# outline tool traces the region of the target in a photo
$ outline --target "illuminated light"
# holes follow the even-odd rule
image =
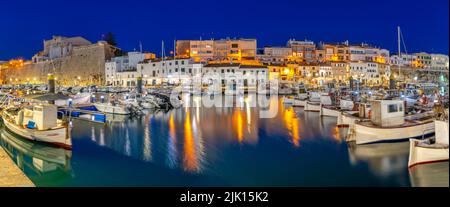
[[[184,169],[187,171],[192,172],[196,172],[200,171],[199,165],[197,157],[196,146],[194,140],[193,133],[190,121],[190,115],[189,110],[186,114],[186,117],[184,127],[185,140],[184,147]]]
[[[414,77],[414,80],[417,81],[418,77],[416,77],[418,76]]]

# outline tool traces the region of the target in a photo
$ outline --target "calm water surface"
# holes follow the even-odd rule
[[[269,100],[270,109],[278,112],[274,118],[260,119],[260,108],[251,108],[251,102],[257,100],[247,96],[231,101],[242,105],[235,107],[197,107],[198,98],[190,97],[194,107],[186,107],[165,112],[148,112],[141,117],[109,116],[107,125],[73,120],[73,151],[54,148],[15,137],[8,132],[2,129],[0,142],[17,164],[32,180],[38,186],[408,186],[439,185],[448,186],[448,162],[434,164],[412,170],[407,169],[409,143],[380,144],[359,146],[349,145],[343,139],[344,132],[335,127],[337,119],[330,117],[320,117],[318,112],[305,112],[300,108],[287,107],[281,104],[281,99],[273,97]]]

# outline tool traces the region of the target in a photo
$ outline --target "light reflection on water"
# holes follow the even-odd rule
[[[241,98],[222,100],[222,105],[226,102],[240,104],[235,107],[201,107],[202,101],[199,97],[189,97],[189,106],[166,112],[148,112],[143,117],[131,118],[124,116],[108,116],[108,125],[74,121],[73,138],[73,155],[68,157],[71,168],[64,167],[60,162],[58,169],[65,169],[64,176],[59,177],[43,172],[31,178],[39,186],[201,186],[411,186],[410,173],[407,168],[408,150],[408,143],[355,146],[346,144],[342,137],[343,131],[335,127],[336,119],[329,117],[321,117],[315,112],[305,112],[300,108],[294,108],[282,105],[281,99],[273,97],[266,101],[269,107],[263,108],[278,114],[272,119],[260,119],[261,108],[251,107],[262,100],[246,96]],[[4,139],[2,134],[1,145],[10,148],[11,139]],[[33,174],[24,168],[28,176]],[[31,157],[31,153],[21,153]],[[27,168],[36,168],[33,164]],[[15,151],[10,154],[21,154]],[[31,143],[21,139],[25,143]]]

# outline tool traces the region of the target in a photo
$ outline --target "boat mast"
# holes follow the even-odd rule
[[[397,27],[398,31],[398,48],[399,64],[399,79],[401,75],[401,63],[402,59],[401,55],[402,57],[401,52],[401,41],[400,30],[400,26]]]

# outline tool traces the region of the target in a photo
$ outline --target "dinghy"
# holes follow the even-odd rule
[[[410,139],[410,150],[408,166],[412,167],[416,165],[436,162],[445,161],[449,161],[449,127],[448,122],[439,120],[435,120],[434,125],[436,133],[435,134],[435,142],[431,144],[431,139],[424,140]]]

